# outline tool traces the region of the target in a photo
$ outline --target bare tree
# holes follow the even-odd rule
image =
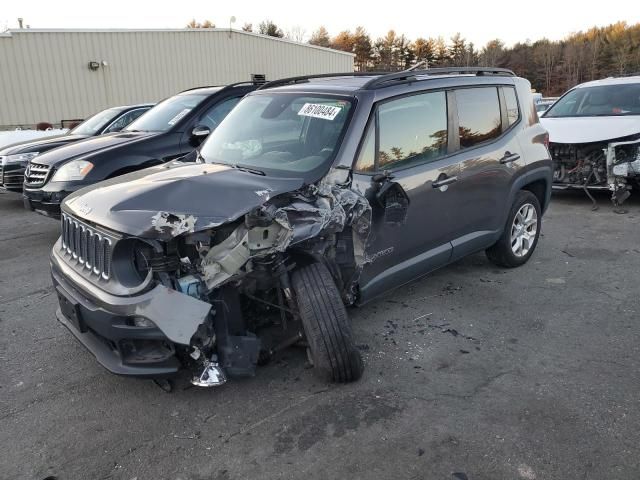
[[[296,25],[287,30],[285,34],[285,38],[300,43],[304,42],[306,35],[306,30],[300,26]]]

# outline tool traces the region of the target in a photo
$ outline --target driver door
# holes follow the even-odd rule
[[[452,100],[444,90],[391,99],[378,105],[357,159],[353,179],[353,187],[367,197],[372,207],[372,224],[367,250],[367,260],[360,278],[360,301],[364,302],[388,290],[402,285],[448,263],[452,253],[451,241],[456,232],[460,192],[457,183],[460,167],[452,153],[455,148],[452,139],[448,105]]]

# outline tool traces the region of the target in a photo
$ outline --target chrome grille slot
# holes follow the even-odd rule
[[[62,217],[62,242],[61,249],[70,263],[74,263],[82,267],[85,272],[89,275],[94,276],[107,280],[110,278],[111,267],[111,252],[113,244],[112,239],[91,226],[85,224],[74,219],[63,212]]]
[[[25,173],[25,182],[27,185],[36,186],[43,185],[46,181],[49,173],[50,167],[46,165],[30,162]]]

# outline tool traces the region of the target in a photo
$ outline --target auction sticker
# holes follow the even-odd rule
[[[168,125],[173,125],[180,121],[184,116],[188,114],[191,110],[190,108],[185,108],[171,119],[170,121],[169,119]]]
[[[340,113],[341,107],[326,105],[310,103],[305,103],[298,113],[298,115],[311,117],[323,119],[328,120],[334,120],[336,116]]]

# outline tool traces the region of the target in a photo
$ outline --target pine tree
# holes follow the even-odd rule
[[[312,33],[310,39],[308,43],[310,44],[327,48],[331,47],[331,40],[328,32],[324,26],[320,26],[317,30]]]

